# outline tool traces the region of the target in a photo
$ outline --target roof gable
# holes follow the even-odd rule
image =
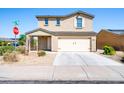
[[[31,31],[24,33],[27,35],[34,35],[32,36],[38,35],[42,35],[49,36],[50,35],[49,31],[46,30],[41,28],[37,28],[39,29],[35,29]]]

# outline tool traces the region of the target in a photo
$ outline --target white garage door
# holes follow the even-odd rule
[[[59,39],[58,42],[58,51],[90,51],[90,39]]]

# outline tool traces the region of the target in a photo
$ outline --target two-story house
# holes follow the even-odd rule
[[[94,16],[85,12],[81,11],[78,11],[67,15],[61,16],[53,16],[49,15],[43,16],[36,16],[36,17],[38,21],[39,28],[36,29],[28,32],[26,34],[26,49],[29,51],[43,50],[58,51],[96,51],[96,34],[93,30],[93,20]]]

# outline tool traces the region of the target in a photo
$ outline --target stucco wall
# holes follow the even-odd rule
[[[94,37],[91,37],[91,47],[92,45],[91,50],[92,51],[94,51],[92,52],[96,51],[96,36],[92,36]]]
[[[57,51],[58,49],[58,37],[54,36],[52,36],[51,39],[51,51]]]
[[[47,49],[51,50],[51,37],[47,37]]]
[[[83,24],[84,24],[82,29],[77,29],[75,26],[75,20],[78,15],[76,15],[69,17],[65,18],[61,18],[60,25],[61,26],[56,26],[56,18],[49,18],[49,22],[48,26],[45,26],[44,18],[40,18],[38,22],[39,27],[52,31],[93,31],[93,19],[86,16],[82,14],[83,15],[79,15],[83,18]]]

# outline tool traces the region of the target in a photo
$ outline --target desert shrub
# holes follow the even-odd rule
[[[10,52],[14,51],[14,47],[12,46],[0,46],[0,55],[1,57],[4,53],[8,52]]]
[[[8,52],[4,53],[3,58],[4,61],[7,62],[17,62],[18,60],[17,54],[14,50],[13,52]]]
[[[46,54],[46,52],[42,50],[39,50],[37,53],[37,54],[40,58],[40,56],[45,56]]]
[[[16,49],[16,51],[22,54],[25,54],[25,46],[18,46]]]
[[[116,53],[115,49],[113,47],[105,45],[103,48],[104,51],[103,54],[108,55],[115,55]]]

